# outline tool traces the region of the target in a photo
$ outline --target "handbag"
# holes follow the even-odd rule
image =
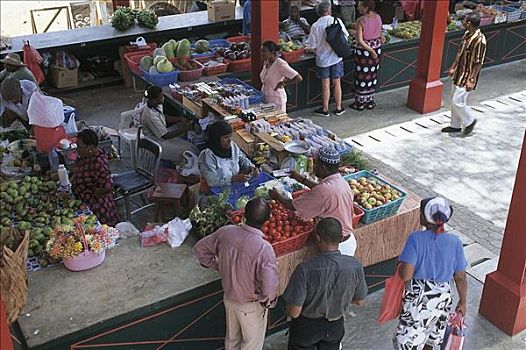
[[[398,318],[401,312],[402,308],[403,297],[404,289],[405,284],[403,280],[399,275],[398,267],[394,275],[386,279],[385,284],[385,291],[382,300],[380,311],[378,318],[378,323],[383,324],[394,319]]]
[[[333,23],[326,28],[326,39],[331,48],[334,50],[338,57],[344,58],[352,55],[352,49],[347,37],[344,32],[342,26],[339,19],[333,16],[334,20]]]
[[[461,350],[463,349],[467,326],[464,323],[464,317],[460,312],[456,312],[450,315],[448,325],[446,329],[445,336],[443,341],[442,350]]]

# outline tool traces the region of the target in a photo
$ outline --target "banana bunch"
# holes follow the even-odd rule
[[[259,166],[267,162],[269,155],[270,151],[270,147],[268,144],[264,143],[260,143],[256,145],[256,150],[254,154],[253,161],[255,165]]]

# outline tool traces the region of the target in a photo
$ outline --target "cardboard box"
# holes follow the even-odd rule
[[[235,19],[235,2],[227,0],[216,0],[208,3],[208,17],[209,21],[216,22],[226,21]]]
[[[70,70],[63,68],[52,66],[49,71],[47,79],[53,86],[60,89],[65,88],[74,87],[78,86],[78,68]]]

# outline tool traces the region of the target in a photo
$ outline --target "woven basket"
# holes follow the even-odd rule
[[[7,319],[9,324],[13,323],[17,320],[18,316],[26,304],[28,293],[27,273],[26,266],[28,249],[29,235],[27,231],[18,247],[14,252],[6,246],[2,247],[2,256],[0,262],[0,290],[5,307]]]

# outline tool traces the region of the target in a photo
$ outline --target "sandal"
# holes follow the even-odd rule
[[[367,102],[366,108],[370,110],[374,109],[376,107],[376,103],[373,101],[368,103]]]
[[[351,108],[358,111],[363,111],[364,109],[364,105],[355,101],[354,103],[350,105],[350,109]]]

